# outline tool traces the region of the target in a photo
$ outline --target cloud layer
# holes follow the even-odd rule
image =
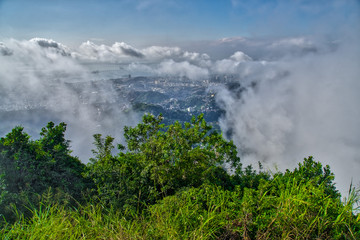
[[[111,102],[115,100],[114,90],[110,85],[106,87],[107,91],[96,94],[93,99],[82,100],[81,96],[97,91],[91,84],[86,85],[81,89],[76,90],[67,83],[88,82],[94,79],[89,70],[85,66],[81,65],[74,55],[73,51],[61,44],[49,39],[34,38],[28,41],[8,40],[0,45],[6,54],[0,55],[0,115],[2,119],[0,131],[3,135],[16,125],[23,125],[26,131],[35,137],[49,120],[57,122],[65,121],[68,125],[67,137],[72,140],[72,148],[75,154],[85,160],[91,156],[92,140],[92,135],[96,133],[111,134],[120,137],[124,125],[131,125],[139,119],[137,115],[130,112],[124,114],[120,109],[126,102],[120,102],[113,108],[111,113],[104,116],[99,116],[100,107],[93,103]],[[110,129],[117,125],[117,129]]]
[[[217,96],[219,102],[227,112],[221,123],[222,129],[231,134],[231,137],[240,148],[242,159],[245,163],[253,163],[259,160],[270,166],[277,163],[279,168],[293,168],[300,158],[313,155],[315,159],[331,166],[336,175],[336,181],[341,191],[345,193],[352,179],[355,184],[360,184],[360,179],[357,173],[360,169],[360,130],[358,126],[360,117],[360,108],[356,107],[360,99],[359,95],[360,85],[360,69],[357,67],[360,61],[360,52],[356,42],[345,40],[339,42],[336,48],[331,48],[327,51],[312,51],[304,41],[281,41],[272,43],[269,48],[292,44],[301,45],[305,50],[299,55],[295,56],[290,54],[270,63],[265,61],[253,67],[254,62],[249,62],[242,68],[237,67],[233,70],[238,72],[240,76],[239,82],[243,87],[241,95],[224,88],[219,91]],[[249,78],[254,83],[249,84]]]

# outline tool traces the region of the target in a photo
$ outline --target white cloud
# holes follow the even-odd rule
[[[250,58],[252,57],[250,57],[242,52],[240,51],[238,51],[234,53],[230,58],[231,59],[234,61],[239,62],[244,62],[253,60]]]
[[[151,67],[147,65],[138,63],[132,63],[128,65],[126,69],[128,72],[137,74],[142,75],[152,75],[156,74],[156,69],[153,68],[155,67]]]
[[[167,75],[184,76],[194,80],[202,79],[208,77],[209,73],[207,69],[201,68],[197,66],[193,65],[188,62],[185,61],[181,62],[176,62],[172,60],[167,60],[162,62],[161,62],[159,66],[156,70],[157,73],[163,75]]]
[[[302,37],[272,38],[274,39],[266,38],[251,38],[239,37],[225,38],[215,41],[201,42],[196,46],[198,51],[206,52],[215,60],[226,59],[233,54],[238,51],[245,53],[254,60],[263,60],[272,61],[287,57],[297,57],[317,53],[331,52],[336,47],[336,43],[329,38],[317,36],[300,36]]]
[[[50,51],[57,53],[55,54],[60,54],[64,56],[71,56],[71,52],[70,51],[67,47],[62,44],[55,41],[51,39],[39,38],[34,38],[29,40],[30,43],[37,43],[40,47],[45,48],[46,48]]]
[[[166,58],[172,58],[181,56],[183,53],[183,51],[178,47],[168,47],[156,46],[152,46],[147,48],[146,48],[142,51],[145,56],[150,59],[157,60],[163,59]]]
[[[179,47],[153,46],[142,49],[138,49],[131,46],[123,42],[115,42],[112,46],[104,45],[105,44],[98,45],[90,41],[88,41],[81,44],[78,51],[75,55],[77,57],[84,60],[93,60],[107,62],[131,61],[136,61],[138,59],[144,62],[154,63],[158,63],[164,60],[171,59],[175,61],[188,61],[193,64],[203,66],[208,66],[210,61],[210,57],[206,54],[202,54],[195,52],[184,51]]]
[[[348,188],[352,177],[355,184],[360,184],[358,172],[360,168],[360,131],[358,126],[360,117],[360,108],[356,107],[360,100],[358,92],[360,91],[360,70],[357,65],[360,61],[360,52],[357,43],[348,40],[339,43],[338,47],[330,51],[323,51],[302,55],[294,55],[290,52],[283,60],[260,64],[256,62],[244,62],[234,69],[231,58],[221,62],[225,65],[224,69],[236,71],[240,74],[240,82],[245,89],[239,95],[222,88],[217,95],[219,102],[227,112],[221,123],[223,131],[232,131],[232,138],[239,147],[243,162],[248,163],[254,163],[259,160],[265,161],[269,167],[273,168],[272,164],[278,164],[279,169],[292,168],[304,157],[313,155],[317,161],[330,165],[335,173],[337,186],[344,194]],[[306,41],[290,39],[292,40],[280,42],[280,45],[295,45],[303,47],[307,45]],[[244,82],[244,78],[251,79],[256,83],[254,86]],[[231,66],[226,68],[226,62]],[[244,70],[248,70],[245,76]]]
[[[75,90],[67,82],[90,81],[91,77],[86,69],[74,58],[74,54],[65,46],[52,40],[35,38],[28,41],[9,40],[3,45],[12,50],[12,55],[5,56],[0,54],[0,113],[4,118],[0,127],[0,132],[4,133],[17,125],[23,125],[27,131],[34,137],[48,121],[58,122],[63,121],[68,124],[67,137],[72,140],[72,147],[74,154],[79,156],[85,161],[91,156],[92,140],[92,135],[96,133],[110,134],[114,136],[120,136],[122,127],[136,122],[137,117],[130,112],[126,115],[121,112],[120,108],[113,107],[112,112],[99,118],[99,109],[91,103],[98,102],[112,102],[115,98],[115,92],[111,85],[103,86],[107,88],[106,92],[96,94],[93,98],[86,100],[79,98],[81,95],[95,91],[91,85],[86,85],[81,89]],[[114,132],[113,126],[119,126],[120,131]],[[124,104],[119,102],[116,106]],[[126,45],[120,45],[120,49]]]
[[[12,53],[10,56],[3,56],[0,60],[2,63],[2,67],[3,71],[0,72],[2,75],[3,80],[1,82],[2,85],[16,85],[18,82],[27,83],[31,86],[33,81],[38,82],[40,78],[41,81],[48,82],[52,81],[54,77],[59,80],[67,79],[67,80],[80,78],[84,77],[84,70],[71,56],[71,51],[65,46],[52,40],[36,38],[27,41],[20,41],[13,39],[9,40],[6,44]],[[23,74],[28,77],[24,79]],[[8,65],[8,68],[3,67]]]
[[[4,43],[0,42],[0,55],[7,56],[9,56],[13,54],[13,51],[7,47],[6,46]]]
[[[108,62],[114,62],[129,61],[138,58],[144,57],[142,53],[138,50],[127,44],[123,42],[116,42],[111,46],[103,45],[105,44],[98,45],[90,41],[88,41],[81,44],[79,48],[79,52],[75,56],[80,59],[84,60],[88,60]]]
[[[87,60],[107,62],[116,62],[129,63],[126,69],[131,72],[146,73],[144,74],[176,75],[185,76],[192,79],[201,78],[207,76],[212,65],[210,57],[206,54],[202,54],[194,52],[185,51],[178,47],[171,47],[153,46],[140,50],[122,42],[121,43],[117,42],[111,46],[103,45],[97,45],[92,42],[88,41],[79,46],[79,52],[73,55],[82,60]],[[235,56],[238,58],[245,57],[239,55]],[[139,59],[141,62],[137,62]]]
[[[248,62],[253,60],[248,56],[242,52],[238,51],[234,53],[230,58],[216,61],[213,67],[214,71],[220,73],[228,74],[230,73],[235,74],[233,73],[238,73],[241,71],[241,67],[242,63]]]
[[[210,57],[206,54],[202,54],[195,52],[193,52],[185,51],[178,47],[170,47],[156,46],[152,46],[142,50],[142,52],[146,57],[148,59],[151,61],[160,61],[166,59],[171,59],[175,61],[187,61],[193,64],[200,66],[208,66],[210,61]]]
[[[120,49],[122,53],[128,56],[132,57],[141,58],[145,56],[140,52],[140,51],[129,45],[123,42],[117,42],[112,46],[116,53]]]

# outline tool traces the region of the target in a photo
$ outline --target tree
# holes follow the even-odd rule
[[[117,179],[120,173],[119,166],[117,159],[113,156],[111,152],[114,147],[113,144],[114,138],[108,136],[103,139],[101,134],[94,134],[94,144],[96,148],[92,150],[95,158],[90,158],[90,163],[88,164],[86,173],[84,174],[86,178],[92,181],[95,185],[95,189],[92,189],[93,193],[94,194],[105,203],[111,203],[111,201],[116,199],[118,195],[116,190],[119,180]]]
[[[240,161],[234,144],[225,140],[222,135],[212,129],[205,121],[202,115],[192,118],[191,122],[182,125],[178,122],[165,127],[162,123],[163,118],[160,114],[158,117],[148,114],[143,116],[143,121],[135,127],[124,127],[124,134],[127,145],[127,149],[120,145],[121,152],[114,158],[107,149],[113,148],[102,143],[112,143],[112,138],[101,139],[98,135],[94,135],[97,148],[94,152],[96,156],[95,160],[89,166],[89,172],[94,178],[94,182],[101,183],[97,185],[98,193],[107,193],[107,196],[115,196],[117,203],[121,198],[123,203],[129,204],[129,198],[137,199],[130,204],[152,203],[185,187],[196,187],[206,183],[224,185],[229,184],[231,178],[223,168],[224,162],[233,168],[240,167]]]
[[[310,180],[319,185],[323,184],[325,189],[325,193],[334,198],[340,198],[340,193],[336,189],[334,181],[334,173],[332,173],[328,164],[324,168],[321,163],[314,161],[313,157],[309,156],[308,158],[304,158],[303,162],[298,164],[298,168],[296,168],[291,172],[288,170],[286,171],[285,176],[290,178],[294,177],[300,181],[310,181]]]
[[[56,126],[53,122],[49,122],[46,127],[42,128],[40,135],[42,136],[37,142],[41,150],[43,160],[38,162],[44,164],[40,167],[47,170],[43,174],[47,183],[46,189],[50,186],[54,188],[59,188],[68,193],[76,199],[80,200],[82,190],[87,186],[82,174],[85,170],[85,166],[77,157],[71,156],[70,141],[65,139],[66,124],[62,122]]]
[[[222,168],[222,164],[227,163],[234,168],[238,167],[240,162],[234,144],[223,139],[222,135],[215,131],[211,131],[212,127],[207,124],[202,115],[197,117],[193,117],[190,123],[185,123],[183,127],[178,121],[167,127],[161,124],[162,116],[155,117],[151,115],[145,115],[142,123],[133,128],[125,127],[125,138],[128,144],[129,154],[136,155],[139,160],[144,162],[146,166],[145,171],[147,171],[152,182],[157,191],[164,196],[168,194],[172,194],[179,188],[191,186],[199,186],[208,180],[208,176],[218,168]]]
[[[84,188],[86,184],[81,174],[85,170],[85,166],[77,158],[70,155],[69,145],[69,141],[64,138],[66,127],[66,123],[61,123],[55,127],[55,123],[49,122],[46,128],[43,128],[40,134],[41,138],[35,141],[31,140],[29,135],[23,131],[23,127],[17,126],[8,134],[4,137],[0,139],[0,173],[3,187],[5,187],[6,197],[2,201],[1,211],[6,212],[10,204],[15,204],[21,212],[24,208],[20,207],[26,204],[36,204],[38,196],[50,188],[54,189],[58,189],[70,195],[78,200],[81,198],[81,192]]]
[[[33,141],[30,141],[30,136],[26,133],[24,133],[22,127],[15,127],[6,137],[0,139],[0,168],[4,177],[4,181],[8,191],[12,193],[18,193],[26,189],[31,188],[31,183],[35,181],[34,177],[32,175],[35,169],[34,157],[36,154],[36,147]]]

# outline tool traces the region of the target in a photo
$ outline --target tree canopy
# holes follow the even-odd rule
[[[96,150],[92,150],[96,155],[88,166],[89,170],[88,175],[92,177],[97,184],[99,196],[106,199],[110,196],[115,196],[120,199],[124,199],[124,195],[129,194],[133,197],[125,197],[125,199],[135,199],[143,204],[153,203],[157,200],[174,193],[178,190],[185,187],[197,187],[205,183],[211,183],[223,185],[229,184],[229,177],[224,167],[224,162],[235,168],[241,167],[235,145],[230,141],[226,141],[219,132],[214,131],[205,121],[202,115],[193,118],[190,123],[182,125],[178,122],[165,127],[161,122],[162,116],[145,115],[142,122],[134,127],[125,127],[124,134],[127,146],[117,146],[122,151],[116,156],[110,155],[113,148],[113,138],[109,137],[103,138],[99,135],[94,135]]]

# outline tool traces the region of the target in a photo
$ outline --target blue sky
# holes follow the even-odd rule
[[[271,37],[314,34],[318,32],[327,34],[331,34],[335,29],[350,27],[359,28],[359,7],[360,3],[356,0],[321,0],[315,1],[293,0],[183,0],[179,1],[171,0],[70,0],[0,0],[0,39],[8,38],[27,39],[38,37],[51,38],[66,44],[75,45],[87,40],[92,40],[107,43],[118,41],[124,41],[137,46],[156,44],[176,43],[180,41],[212,40],[227,37],[243,36],[248,37]]]

